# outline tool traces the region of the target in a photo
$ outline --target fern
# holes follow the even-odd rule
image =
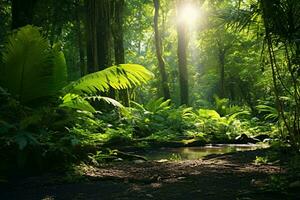
[[[51,49],[48,42],[40,33],[37,27],[34,27],[29,25],[22,28],[16,33],[9,37],[8,41],[5,46],[3,54],[3,65],[1,68],[1,84],[12,94],[19,97],[19,100],[24,103],[42,97],[50,96],[56,93],[66,83],[66,65],[63,54],[57,50]]]
[[[86,100],[82,97],[76,94],[67,93],[62,99],[63,101],[60,105],[60,107],[65,107],[72,108],[78,110],[87,111],[93,113],[97,112],[96,111],[92,105]]]
[[[220,119],[221,117],[218,112],[214,111],[216,110],[203,109],[199,109],[198,111],[199,117],[206,118],[216,119]]]
[[[145,106],[145,109],[150,112],[154,113],[161,112],[165,111],[171,108],[170,104],[171,100],[170,99],[166,100],[162,99],[164,98],[160,98],[158,99],[149,101]]]
[[[256,108],[258,109],[259,113],[260,113],[264,114],[264,118],[267,120],[278,120],[279,116],[279,114],[276,108],[272,107],[273,106],[263,105],[257,105]]]
[[[93,96],[83,97],[77,94],[67,93],[63,98],[62,96],[62,101],[63,101],[60,105],[60,107],[66,107],[78,110],[90,112],[91,113],[95,113],[96,111],[93,106],[88,102],[91,101],[103,101],[116,107],[123,108],[125,107],[120,103],[112,98],[100,96]]]
[[[121,64],[104,69],[104,70],[89,74],[70,84],[64,88],[64,91],[69,92],[80,94],[83,93],[92,94],[96,94],[100,91],[104,92],[105,91],[109,90],[110,87],[116,89],[124,89],[139,85],[145,83],[153,77],[153,74],[142,66],[135,64]]]
[[[114,99],[107,97],[99,96],[100,95],[96,96],[92,96],[86,97],[84,99],[96,101],[103,101],[114,106],[115,107],[124,108],[124,107],[121,103]]]

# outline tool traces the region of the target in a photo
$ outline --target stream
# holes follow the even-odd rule
[[[197,160],[209,155],[214,154],[222,154],[234,152],[239,151],[245,151],[254,150],[259,148],[263,148],[264,147],[260,145],[244,144],[216,144],[212,145],[208,145],[200,147],[191,147],[169,148],[161,148],[153,150],[149,150],[145,152],[139,152],[138,154],[145,157],[149,160],[159,161],[174,160],[172,161],[181,160]]]

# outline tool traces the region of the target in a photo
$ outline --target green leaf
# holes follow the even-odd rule
[[[2,74],[0,78],[4,88],[8,89],[9,93],[19,97],[20,102],[27,102],[39,98],[53,95],[65,84],[66,78],[66,64],[62,52],[51,49],[49,43],[40,33],[38,28],[29,25],[24,27],[23,27],[16,33],[9,37],[8,41],[5,46],[3,53],[3,65],[0,70]]]
[[[63,102],[64,103],[60,104],[60,107],[66,107],[80,110],[85,111],[92,112],[90,113],[95,113],[96,111],[90,103],[82,97],[76,94],[68,93],[62,98]]]
[[[198,112],[200,117],[206,118],[219,119],[221,118],[219,114],[214,110],[204,109],[199,109],[199,110]]]
[[[99,101],[103,101],[116,107],[123,108],[124,108],[124,107],[121,103],[114,99],[107,97],[100,96],[98,95],[99,96],[94,96],[84,97],[84,99],[86,99],[96,101],[96,100]]]
[[[141,65],[133,64],[122,64],[107,68],[101,71],[89,74],[70,84],[64,88],[64,91],[73,93],[82,94],[80,93],[96,94],[100,91],[104,92],[105,91],[109,90],[110,87],[114,89],[123,89],[130,88],[134,86],[140,85],[143,83],[145,83],[153,77],[153,74]]]

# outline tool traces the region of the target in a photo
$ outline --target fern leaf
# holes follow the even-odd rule
[[[84,97],[84,99],[96,101],[103,101],[114,106],[115,107],[124,108],[124,107],[121,103],[114,99],[108,97],[98,96],[90,96],[88,97]]]
[[[115,89],[124,89],[139,85],[145,83],[153,77],[153,74],[141,65],[133,64],[121,64],[104,69],[104,70],[89,74],[70,84],[63,90],[74,93],[79,93],[95,94],[100,91],[107,91],[111,87]]]
[[[49,43],[40,33],[38,28],[29,25],[24,27],[23,27],[16,33],[9,37],[8,41],[5,46],[3,53],[3,65],[1,70],[1,82],[6,89],[12,94],[19,97],[20,102],[27,102],[41,97],[50,96],[54,94],[62,84],[57,84],[59,79],[61,83],[66,80],[64,75],[60,77],[61,70],[66,70],[66,65],[64,61],[63,54],[58,52],[55,55],[50,47]]]
[[[60,104],[60,107],[66,107],[75,109],[79,110],[86,111],[93,113],[97,112],[96,111],[92,105],[86,100],[82,97],[76,94],[67,93],[62,99],[64,103]]]

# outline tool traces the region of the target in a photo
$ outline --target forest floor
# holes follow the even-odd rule
[[[296,191],[288,194],[265,189],[270,187],[269,184],[270,176],[283,174],[287,171],[279,164],[274,164],[258,165],[254,163],[256,156],[261,156],[265,155],[266,150],[256,150],[252,151],[238,152],[221,155],[211,155],[199,160],[191,160],[167,162],[161,162],[149,161],[141,163],[127,162],[122,162],[105,164],[95,167],[84,165],[80,167],[83,174],[84,179],[77,179],[69,176],[67,182],[63,175],[53,174],[19,180],[14,180],[12,184],[7,184],[0,188],[0,199],[45,199],[93,199],[97,200],[102,199],[194,199],[230,200],[235,199],[241,200],[278,199],[296,199],[300,197],[300,193]]]

